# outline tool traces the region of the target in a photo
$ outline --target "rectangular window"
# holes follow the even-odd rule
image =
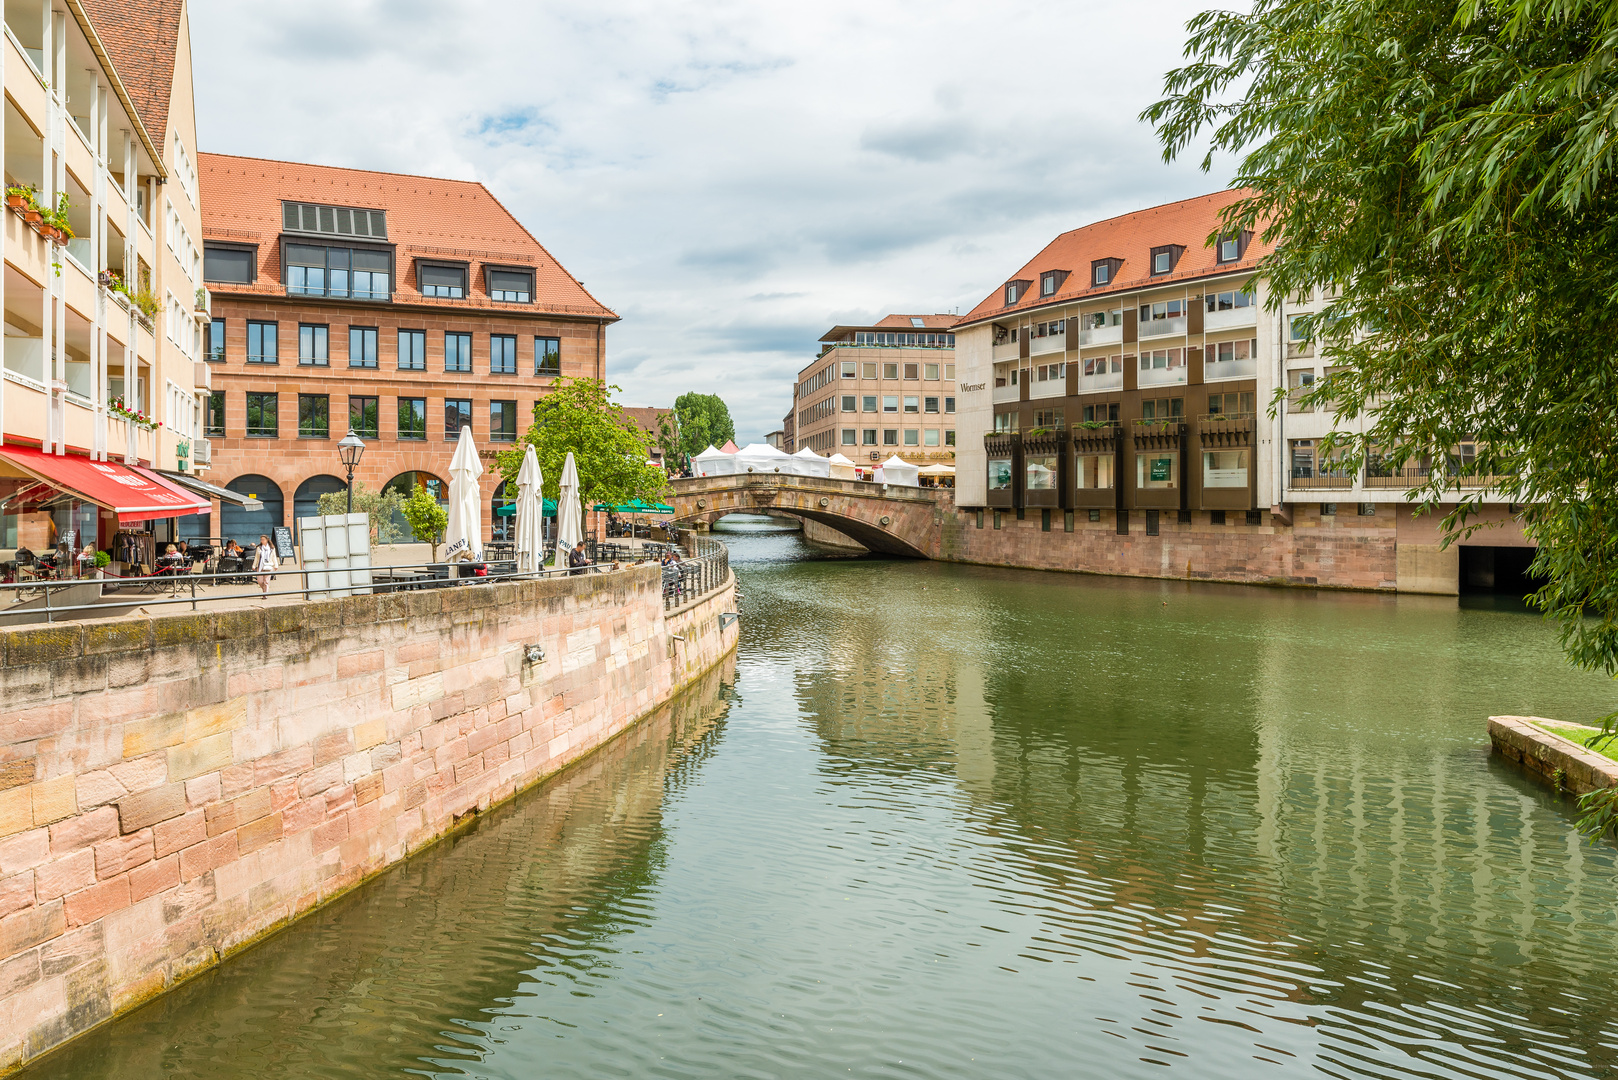
[[[517,374],[517,339],[515,335],[491,334],[490,370],[491,374]]]
[[[249,249],[217,248],[204,244],[204,280],[211,282],[234,283],[250,283],[254,281],[255,253]]]
[[[461,428],[472,426],[472,403],[470,399],[445,399],[445,437],[452,441],[459,438]]]
[[[1222,237],[1218,243],[1218,262],[1229,262],[1236,261],[1240,254],[1239,237]]]
[[[215,362],[225,361],[226,320],[222,318],[213,318],[210,323],[208,337],[207,360]]]
[[[842,395],[840,411],[849,413],[858,411],[856,410],[857,399],[855,395]]]
[[[1208,293],[1205,297],[1205,305],[1208,312],[1222,311],[1240,309],[1254,305],[1254,298],[1252,294],[1244,291],[1237,290],[1217,293]]]
[[[1143,399],[1141,403],[1142,413],[1142,419],[1178,419],[1183,417],[1183,398],[1166,398]]]
[[[953,429],[944,430],[944,446],[956,446],[956,431]]]
[[[466,290],[466,267],[430,264],[418,262],[418,288],[423,296],[441,298],[464,298]]]
[[[491,442],[515,442],[517,438],[517,401],[490,401],[490,429],[489,438]]]
[[[862,429],[862,445],[869,446],[874,446],[878,444],[878,434],[877,429]]]
[[[904,378],[908,380],[914,380],[919,378],[919,365],[914,363],[908,363],[904,365]]]
[[[955,364],[944,364],[944,374],[943,376],[945,380],[955,380]]]
[[[560,359],[560,339],[553,337],[535,337],[535,375],[559,375],[561,370]]]
[[[326,325],[310,324],[299,324],[299,348],[298,361],[300,365],[328,366],[329,362],[329,330]]]
[[[531,272],[511,270],[495,270],[485,267],[486,283],[491,299],[502,302],[527,303],[531,302],[533,277]]]
[[[472,335],[469,333],[445,332],[445,372],[472,372]]]
[[[349,400],[349,424],[352,431],[362,438],[375,439],[379,438],[379,399],[375,396],[358,396],[350,395]]]
[[[1153,274],[1156,275],[1168,273],[1171,267],[1170,252],[1164,251],[1153,254]]]
[[[1115,456],[1111,454],[1081,454],[1075,454],[1075,473],[1077,486],[1082,489],[1112,489],[1114,485]]]
[[[856,378],[856,362],[850,361],[845,361],[840,364],[841,378]]]
[[[925,378],[928,380],[937,380],[939,377],[939,365],[935,363],[931,363],[924,366]]]
[[[857,431],[854,429],[841,429],[841,445],[848,446],[852,446],[856,445],[857,439]]]
[[[418,397],[400,397],[397,402],[398,422],[398,438],[402,440],[422,441],[427,438],[427,399]]]
[[[277,336],[278,324],[273,322],[260,322],[250,321],[246,324],[247,332],[247,349],[246,362],[251,363],[278,364]]]
[[[1204,476],[1203,482],[1205,488],[1244,488],[1248,486],[1248,450],[1203,451]]]
[[[271,392],[246,392],[246,435],[250,438],[278,438],[278,394]]]
[[[299,438],[329,439],[329,396],[321,394],[299,394],[298,399],[299,425]]]
[[[1094,284],[1099,285],[1105,284],[1109,281],[1110,269],[1109,264],[1103,263],[1099,263],[1094,266],[1094,274],[1093,278]]]
[[[923,398],[924,406],[925,413],[935,414],[939,412],[939,398],[935,396],[931,396]]]
[[[351,327],[349,338],[349,356],[348,365],[352,368],[377,368],[378,341],[379,331],[375,328]]]
[[[884,429],[883,434],[883,445],[888,446],[897,446],[899,432],[895,429]]]
[[[899,364],[894,363],[883,364],[883,378],[889,380],[895,380],[899,378]]]
[[[1255,392],[1231,392],[1229,393],[1213,393],[1209,395],[1208,413],[1212,416],[1237,418],[1253,416],[1255,409]]]
[[[205,437],[225,437],[225,391],[211,391],[206,404],[205,427]]]
[[[358,299],[387,300],[390,295],[390,257],[387,252],[328,247],[290,243],[285,245],[287,293],[294,295],[352,297]]]
[[[385,212],[381,211],[283,201],[283,228],[289,231],[381,238],[387,237]]]
[[[935,447],[939,445],[939,429],[925,429],[924,436],[923,445],[931,447]]]
[[[1012,463],[1011,458],[992,458],[987,461],[988,481],[988,490],[1010,490],[1013,482]]]
[[[1177,487],[1177,474],[1178,454],[1168,451],[1145,451],[1137,453],[1137,489],[1170,489]]]
[[[869,413],[874,413],[878,411],[878,407],[877,403],[878,399],[876,395],[863,395],[861,399],[862,403],[862,407],[861,411]]]
[[[904,413],[920,413],[919,396],[907,395],[904,398]]]
[[[874,362],[867,362],[862,364],[863,373],[862,378],[873,380],[877,378],[878,365]]]
[[[919,431],[916,429],[906,429],[903,433],[904,438],[902,443],[906,446],[919,446]]]
[[[897,413],[899,410],[899,395],[883,395],[883,413]]]
[[[425,345],[426,335],[425,331],[411,330],[401,330],[399,334],[398,359],[399,370],[425,370]]]

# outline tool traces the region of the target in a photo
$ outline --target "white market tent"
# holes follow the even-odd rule
[[[906,462],[895,454],[878,466],[876,477],[876,482],[900,486],[918,486],[918,467]]]
[[[733,474],[737,471],[735,456],[719,449],[710,444],[707,449],[692,458],[694,475],[701,477]]]
[[[829,473],[830,478],[845,480],[856,480],[855,463],[841,453],[835,453],[828,459]]]
[[[830,460],[817,454],[810,447],[804,447],[791,457],[794,474],[818,477],[830,477]]]
[[[752,443],[735,453],[736,473],[789,473],[793,471],[790,456],[777,448],[765,443]]]
[[[953,476],[955,473],[955,467],[944,463],[935,463],[918,469],[918,475],[923,476]]]

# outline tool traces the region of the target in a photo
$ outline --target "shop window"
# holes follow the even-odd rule
[[[1011,490],[1013,482],[1012,458],[990,458],[987,464],[988,486],[990,491]]]
[[[1114,454],[1077,454],[1075,458],[1075,472],[1077,485],[1080,489],[1105,490],[1114,488],[1116,459]]]
[[[1244,449],[1203,451],[1204,476],[1203,485],[1207,488],[1244,488],[1248,486],[1248,450]]]
[[[1136,488],[1143,490],[1153,490],[1172,489],[1178,486],[1178,453],[1171,451],[1143,451],[1136,454],[1137,470]]]
[[[1058,459],[1056,455],[1030,454],[1025,459],[1025,490],[1034,491],[1054,490],[1057,486],[1058,468]]]

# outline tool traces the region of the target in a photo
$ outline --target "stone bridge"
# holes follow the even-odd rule
[[[866,482],[770,473],[750,473],[673,480],[676,519],[686,523],[713,522],[731,513],[757,513],[771,509],[821,523],[844,534],[876,553],[919,558],[939,558],[944,521],[954,508],[948,491]]]

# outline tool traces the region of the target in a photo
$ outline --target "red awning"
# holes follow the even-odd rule
[[[137,521],[205,513],[212,509],[209,502],[144,470],[109,461],[99,462],[80,455],[59,456],[20,446],[0,445],[0,457],[37,480],[118,514],[121,520]]]

